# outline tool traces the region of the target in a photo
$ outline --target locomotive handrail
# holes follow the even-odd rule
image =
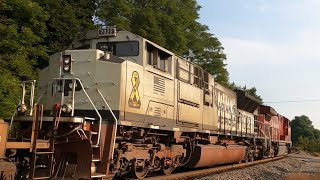
[[[21,104],[25,104],[25,102],[24,101],[26,92],[25,91],[26,87],[26,83],[30,83],[31,84],[30,95],[30,111],[29,115],[32,116],[33,110],[34,95],[35,87],[36,80],[29,80],[27,81],[22,81],[22,95]]]
[[[91,104],[96,112],[99,118],[99,123],[98,134],[97,143],[94,145],[98,146],[100,142],[101,128],[102,122],[102,118],[99,112],[91,99],[85,89],[80,79],[78,78],[53,78],[56,80],[74,80],[78,81],[81,87],[81,88],[85,94]],[[73,102],[74,100],[74,92],[73,94]],[[72,105],[72,109],[74,110],[74,108]],[[72,89],[75,90],[75,88]]]
[[[98,88],[97,91],[100,95],[104,102],[107,106],[113,117],[115,122],[115,128],[113,142],[112,149],[112,153],[111,157],[113,158],[114,154],[114,146],[116,142],[117,129],[118,121],[112,110],[106,100]]]
[[[16,114],[17,114],[17,110],[18,106],[17,106],[14,112],[11,117],[10,122],[9,128],[10,127],[11,129],[13,122],[13,120]]]
[[[31,83],[31,88],[30,92],[31,90],[30,103],[30,117],[32,115],[33,109],[34,103],[33,105],[34,101],[35,93],[34,95],[35,88],[36,80],[32,80]]]
[[[72,80],[72,106],[71,104],[72,107],[71,116],[74,116],[74,107],[75,103],[74,102],[75,96],[75,92],[76,80]]]
[[[28,80],[26,81],[22,81],[21,85],[22,87],[22,96],[20,102],[16,108],[10,120],[10,126],[8,127],[11,127],[13,123],[14,116],[18,113],[18,110],[17,110],[19,106],[24,105],[25,105],[26,86],[26,83],[30,83],[31,84],[30,95],[29,106],[30,104],[30,111],[29,116],[32,116],[34,106],[34,102],[35,92],[34,94],[35,88],[36,80]]]

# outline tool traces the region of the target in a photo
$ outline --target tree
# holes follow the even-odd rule
[[[33,79],[36,77],[37,71],[34,67],[37,63],[37,59],[40,57],[46,57],[46,47],[39,44],[46,36],[46,29],[45,22],[49,16],[42,7],[30,0],[4,0],[0,5],[0,74],[1,72],[0,81],[0,118],[7,118],[11,116],[19,100],[20,80]]]
[[[315,130],[312,124],[312,122],[307,116],[303,115],[299,116],[295,116],[295,118],[291,121],[292,137],[292,142],[295,144],[297,144],[299,136],[304,136],[302,137],[307,138],[310,140],[320,140],[318,136],[318,135],[319,134],[315,135],[315,131],[317,133],[319,132],[319,130]]]
[[[299,146],[305,150],[307,150],[308,144],[309,144],[309,140],[308,139],[303,137],[303,136],[300,135],[298,139],[297,145]]]
[[[320,141],[320,130],[318,129],[314,129],[314,133],[313,131],[314,137],[315,139],[319,139]]]
[[[118,1],[108,0],[99,1],[96,13],[96,23],[109,26],[117,26],[118,29],[126,29],[150,40],[162,46],[179,55],[183,56],[193,62],[198,64],[207,71],[214,75],[215,79],[222,84],[227,85],[228,83],[228,73],[225,67],[226,56],[223,51],[223,48],[219,40],[212,34],[208,33],[209,28],[206,26],[198,22],[199,16],[198,12],[201,7],[197,3],[195,0],[152,0],[148,1],[142,0],[120,0]]]
[[[49,14],[49,18],[45,23],[47,30],[47,35],[42,44],[47,47],[47,54],[50,55],[67,49],[67,46],[71,44],[72,41],[78,33],[84,32],[90,29],[94,28],[92,17],[93,17],[96,6],[94,0],[38,0],[34,0]],[[47,62],[48,58],[46,57],[38,60],[38,68],[45,68],[48,64]]]
[[[291,122],[292,141],[294,145],[297,145],[304,149],[304,150],[312,152],[320,152],[320,132],[319,130],[314,128],[312,124],[312,122],[307,116],[303,115],[299,116],[295,116],[295,117]]]
[[[78,32],[82,32],[94,27],[92,19],[96,7],[95,0],[58,0],[54,1],[48,0],[4,0],[0,2],[0,92],[0,118],[8,118],[12,115],[21,95],[20,81],[33,79],[37,79],[39,70],[47,66],[49,55],[66,49],[66,46],[70,44]]]

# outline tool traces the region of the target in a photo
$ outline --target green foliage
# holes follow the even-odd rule
[[[19,102],[20,80],[32,79],[36,77],[37,71],[33,66],[37,63],[37,58],[41,56],[46,56],[46,47],[39,44],[46,35],[46,30],[45,21],[47,20],[48,16],[42,7],[30,0],[4,0],[0,7],[0,75],[0,118],[7,118],[11,116],[13,112],[13,110]]]
[[[318,129],[314,129],[312,122],[307,116],[303,115],[299,116],[296,116],[291,122],[292,141],[294,145],[297,145],[303,148],[304,150],[312,152],[320,152],[320,132]]]
[[[299,116],[295,116],[295,118],[291,121],[292,135],[292,140],[293,144],[297,144],[299,136],[305,137],[307,138],[314,139],[314,130],[315,130],[312,124],[312,122],[307,116],[303,115]]]
[[[300,135],[298,138],[298,140],[297,145],[301,147],[307,147],[308,141],[308,139],[303,137],[303,136]]]
[[[94,1],[82,0],[67,0],[63,1],[59,0],[55,1],[45,0],[2,0],[0,3],[0,89],[0,118],[8,118],[12,115],[21,95],[20,81],[25,80],[37,79],[39,68],[44,68],[47,64],[48,56],[59,51],[64,50],[67,44],[68,46],[78,31],[82,31],[87,29],[93,27],[92,17],[94,13],[95,7]]]
[[[0,77],[0,117],[3,118],[9,118],[12,114],[16,106],[19,102],[16,97],[19,97],[19,79],[11,75],[11,73],[2,69],[0,69],[1,76]]]
[[[92,20],[92,17],[94,14],[96,4],[95,6],[94,0],[63,0],[65,1],[57,0],[34,0],[49,14],[49,18],[45,23],[47,30],[46,37],[41,44],[47,47],[47,54],[50,55],[65,50],[68,45],[70,45],[75,36],[80,32],[83,32],[94,27]],[[38,67],[43,68],[47,66],[47,58],[41,58],[38,62]]]
[[[103,25],[113,26],[117,26],[118,29],[126,29],[150,40],[180,55],[185,57],[198,64],[210,73],[214,75],[215,79],[222,84],[227,85],[228,83],[228,73],[225,67],[226,56],[223,51],[221,44],[217,38],[212,34],[208,33],[209,28],[206,26],[198,22],[199,16],[198,12],[200,7],[195,0],[152,0],[148,1],[136,0],[120,0],[118,1],[108,0],[99,1],[96,13],[97,18],[96,23]]]

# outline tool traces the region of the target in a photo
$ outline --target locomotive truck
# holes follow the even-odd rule
[[[273,108],[262,104],[259,100],[241,90],[232,90],[216,82],[213,76],[198,66],[149,40],[127,31],[108,27],[89,31],[80,35],[72,43],[68,49],[50,56],[49,66],[40,72],[38,83],[34,80],[22,82],[22,95],[20,103],[11,119],[7,121],[0,121],[0,176],[6,179],[105,179],[117,177],[132,177],[140,179],[155,173],[171,174],[176,168],[195,168],[230,163],[244,163],[260,159],[285,155],[290,151],[291,142],[290,121],[276,112]]]

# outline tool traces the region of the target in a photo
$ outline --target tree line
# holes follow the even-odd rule
[[[307,116],[303,115],[299,116],[295,116],[293,120],[291,122],[292,141],[294,146],[299,146],[305,150],[307,151],[314,152],[320,152],[320,130],[315,128],[314,127],[311,120]]]
[[[236,87],[229,82],[229,76],[226,66],[226,56],[223,46],[217,37],[213,34],[209,33],[209,27],[198,22],[200,7],[195,0],[104,0],[1,0],[0,6],[0,118],[9,118],[19,102],[19,98],[21,94],[20,82],[24,80],[37,79],[39,71],[48,65],[48,60],[49,56],[57,52],[65,50],[77,34],[92,29],[103,26],[115,26],[119,29],[125,29],[146,38],[199,65],[204,69],[213,75],[218,82],[232,88]],[[256,96],[256,88],[244,89]]]
[[[69,0],[65,1],[59,0],[2,0],[0,3],[0,118],[9,118],[19,102],[19,98],[21,94],[20,82],[24,80],[36,79],[40,70],[48,65],[48,57],[53,54],[64,49],[71,41],[76,33],[94,27],[92,18],[95,8],[95,2],[86,0]]]

